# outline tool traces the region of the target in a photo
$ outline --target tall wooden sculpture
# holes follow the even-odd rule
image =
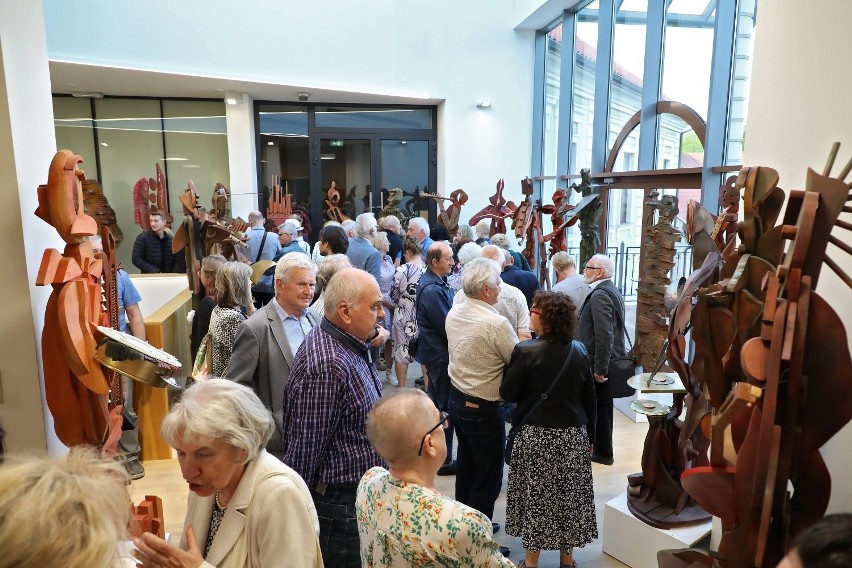
[[[667,311],[664,305],[664,298],[671,281],[669,274],[674,266],[675,246],[681,240],[682,234],[671,225],[678,212],[677,198],[670,195],[661,196],[654,189],[647,197],[648,214],[643,224],[643,236],[642,243],[644,259],[643,268],[640,274],[638,290],[636,324],[636,354],[640,365],[647,369],[653,369],[666,340],[669,324]]]
[[[115,240],[116,246],[120,245],[123,240],[123,233],[117,222],[117,218],[114,209],[110,206],[101,186],[97,181],[87,179],[82,182],[82,188],[85,207],[85,212],[94,218],[98,224],[98,227],[107,226]]]
[[[457,189],[450,193],[450,197],[444,197],[438,194],[421,193],[422,196],[428,197],[436,200],[439,211],[437,222],[446,228],[452,240],[457,235],[461,208],[468,200],[468,194],[462,189]],[[443,201],[451,201],[450,205],[445,208]]]
[[[403,190],[397,187],[386,190],[385,204],[377,218],[380,219],[384,217],[392,215],[397,217],[402,222],[405,218],[403,212],[398,208],[403,198]]]
[[[325,216],[327,220],[335,221],[341,223],[349,218],[341,211],[340,194],[336,187],[336,181],[331,181],[329,189],[327,191],[327,198],[325,202],[326,209]]]
[[[165,223],[169,226],[173,220],[168,210],[168,200],[165,176],[159,164],[155,164],[156,178],[140,178],[135,185],[133,190],[134,212],[134,221],[145,231],[150,231],[149,214],[157,212],[163,214]]]
[[[231,216],[231,192],[221,183],[217,182],[212,193],[210,214],[213,219],[224,223],[230,220]]]
[[[823,516],[831,490],[831,478],[818,449],[852,419],[852,367],[843,322],[815,289],[823,263],[833,270],[850,289],[852,280],[826,252],[829,242],[843,253],[852,254],[852,247],[830,233],[833,229],[852,230],[852,225],[838,218],[850,199],[846,178],[852,168],[851,160],[837,178],[829,177],[837,151],[836,144],[822,176],[809,169],[805,191],[791,191],[782,226],[773,227],[779,210],[776,172],[767,168],[744,168],[739,175],[745,190],[744,218],[738,227],[741,247],[727,259],[721,273],[722,281],[699,296],[692,318],[693,330],[714,330],[694,335],[697,351],[691,365],[679,364],[679,372],[696,379],[707,396],[702,397],[715,412],[693,417],[712,433],[709,465],[688,469],[681,476],[682,487],[706,509],[722,519],[723,532],[718,555],[696,550],[662,551],[658,556],[661,567],[714,566],[773,568],[786,552],[793,536]],[[766,259],[777,259],[776,266]]]

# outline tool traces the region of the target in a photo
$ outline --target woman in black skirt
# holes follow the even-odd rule
[[[560,568],[574,567],[573,548],[583,546],[598,538],[596,521],[590,453],[594,432],[596,406],[593,379],[587,354],[582,344],[573,340],[576,323],[576,309],[569,297],[557,292],[537,292],[531,310],[531,328],[539,338],[521,342],[515,347],[499,392],[505,401],[519,403],[512,420],[517,425],[555,380],[555,387],[523,424],[516,437],[511,456],[507,500],[507,534],[521,537],[526,555],[518,566],[537,567],[540,550],[561,550]],[[562,371],[573,342],[573,350],[567,367]]]

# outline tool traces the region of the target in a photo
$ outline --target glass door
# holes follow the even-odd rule
[[[335,213],[332,209],[333,193],[330,189],[333,182],[337,192],[336,205],[343,216],[354,220],[359,214],[374,210],[374,195],[372,189],[372,143],[370,138],[333,138],[320,137],[319,142],[319,176],[322,195],[322,219],[318,225],[320,228],[325,221],[335,220]]]
[[[379,141],[380,155],[380,169],[379,186],[381,190],[379,212],[384,208],[386,213],[397,215],[403,223],[408,219],[415,216],[422,216],[428,219],[428,213],[435,201],[426,197],[422,197],[422,193],[435,194],[435,183],[430,181],[430,142],[425,140],[393,139],[383,139]]]

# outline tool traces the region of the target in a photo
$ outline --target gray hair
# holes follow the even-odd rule
[[[480,257],[482,249],[481,247],[473,242],[466,243],[459,249],[457,254],[458,260],[461,265],[465,265],[474,259]]]
[[[352,267],[350,260],[345,254],[336,254],[324,257],[317,271],[316,277],[318,291],[323,291],[333,276],[342,269]]]
[[[385,244],[389,245],[389,241],[387,235],[388,233],[385,231],[378,231],[371,241],[371,243],[376,249],[381,251],[381,247],[385,245]]]
[[[317,271],[317,267],[305,253],[300,251],[296,251],[285,254],[278,262],[275,269],[274,276],[275,280],[281,280],[286,282],[291,271],[295,269],[305,269],[313,271],[315,275]]]
[[[379,222],[380,228],[391,230],[395,228],[400,226],[400,222],[397,216],[393,215],[387,215],[383,216]]]
[[[298,235],[298,231],[297,227],[293,224],[285,222],[279,226],[278,230],[278,234],[287,233],[292,237],[296,237]]]
[[[505,233],[497,233],[490,237],[490,244],[497,246],[503,249],[507,249],[510,247],[510,243],[508,237]]]
[[[475,241],[476,239],[473,228],[468,225],[464,224],[460,224],[458,227],[458,231],[457,233],[459,240],[464,240]]]
[[[417,229],[419,231],[423,231],[428,237],[430,229],[427,220],[423,218],[418,216],[410,219],[408,223],[409,227],[413,224]]]
[[[504,265],[508,262],[505,257],[506,251],[495,245],[484,245],[480,252],[480,256],[487,258],[499,264]]]
[[[271,437],[275,427],[271,413],[249,387],[221,378],[212,378],[197,383],[185,391],[180,401],[173,405],[161,424],[161,436],[170,446],[175,447],[179,437],[184,440],[203,438],[219,439],[233,447],[246,451],[242,463],[246,463],[256,458]]]
[[[481,219],[475,226],[475,233],[478,238],[488,238],[490,234],[490,224],[491,224],[489,219]]]
[[[576,268],[576,260],[565,251],[559,251],[551,258],[551,263],[556,271],[559,272],[572,267]]]
[[[251,283],[252,269],[246,264],[236,261],[229,261],[221,265],[216,272],[215,278],[216,302],[218,306],[234,308],[241,306],[246,307],[252,304]]]
[[[481,257],[471,261],[464,266],[464,270],[462,274],[462,288],[466,296],[478,299],[481,297],[483,288],[486,284],[493,289],[499,285],[500,279],[501,268],[499,264],[491,259]]]
[[[362,213],[356,217],[356,230],[357,236],[364,238],[369,238],[374,235],[375,230],[377,226],[377,222],[373,213]]]
[[[357,236],[356,229],[357,226],[355,221],[351,220],[352,219],[347,219],[341,223],[341,227],[349,238]]]
[[[614,264],[613,260],[609,257],[603,254],[595,254],[590,260],[594,260],[598,262],[603,270],[604,276],[606,278],[611,278],[614,274]]]

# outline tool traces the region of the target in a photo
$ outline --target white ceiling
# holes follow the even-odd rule
[[[52,60],[49,64],[53,94],[64,94],[78,92],[92,92],[115,96],[214,98],[223,99],[226,92],[246,93],[256,100],[283,101],[297,102],[300,91],[309,93],[309,102],[332,103],[399,104],[428,105],[441,103],[440,99],[416,97],[409,95],[400,95],[333,90],[318,88],[306,85],[276,84],[216,77],[178,74],[135,69],[102,66]]]

